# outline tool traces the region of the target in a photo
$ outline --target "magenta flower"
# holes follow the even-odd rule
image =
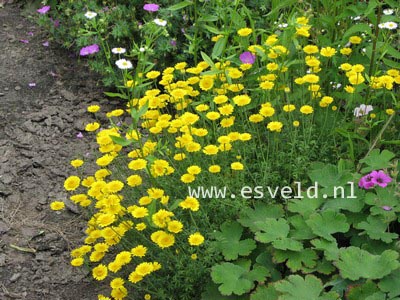
[[[240,55],[239,59],[240,59],[242,63],[247,64],[253,64],[255,61],[256,56],[252,53],[248,51],[244,52]]]
[[[41,14],[45,14],[49,11],[51,7],[49,6],[43,6],[43,7],[37,10],[37,12]]]
[[[382,209],[386,211],[391,211],[392,209],[392,207],[388,206],[382,206]]]
[[[19,41],[22,43],[27,44],[29,43],[29,40],[28,40],[23,39]]]
[[[369,189],[373,188],[375,185],[372,181],[370,174],[363,176],[360,180],[358,184],[360,188]]]
[[[93,44],[82,48],[80,51],[80,55],[83,56],[87,56],[96,53],[100,50],[99,46],[97,44]]]
[[[80,139],[84,137],[82,133],[83,132],[79,132],[76,136],[79,140]]]
[[[157,12],[159,9],[159,5],[155,4],[145,4],[143,7],[144,10],[151,12]]]
[[[379,171],[372,171],[370,174],[370,175],[372,179],[371,181],[376,185],[378,185],[381,187],[386,187],[388,183],[389,183],[393,180],[381,170]]]

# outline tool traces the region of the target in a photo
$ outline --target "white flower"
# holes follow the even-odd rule
[[[154,23],[155,23],[160,26],[164,26],[163,27],[167,25],[167,21],[160,19],[156,18],[155,20],[154,18]]]
[[[114,48],[110,51],[112,51],[112,53],[117,54],[123,54],[127,51],[126,50],[125,48],[117,47],[118,48]]]
[[[89,19],[92,19],[96,17],[97,15],[97,13],[90,11],[88,11],[85,13],[85,17]]]
[[[138,50],[141,52],[145,52],[146,49],[143,47],[142,47]]]
[[[356,117],[360,117],[366,115],[368,115],[369,112],[373,110],[373,107],[370,105],[361,104],[360,106],[355,108],[354,111],[354,116]]]
[[[115,64],[117,65],[119,69],[131,69],[133,67],[131,62],[128,60],[124,59],[121,59],[117,60]]]
[[[392,15],[394,11],[392,10],[394,9],[384,9],[383,12],[385,15]]]
[[[288,27],[288,24],[286,23],[281,23],[283,24],[279,24],[278,27],[279,28],[284,28]]]
[[[378,24],[378,27],[381,29],[385,28],[385,23],[382,23]]]
[[[393,30],[397,28],[398,26],[398,24],[394,22],[389,21],[389,22],[384,23],[384,28],[391,30]]]

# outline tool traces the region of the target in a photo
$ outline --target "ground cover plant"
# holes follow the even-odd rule
[[[98,27],[103,17],[94,2],[80,2],[81,10],[76,14],[85,29],[69,38],[96,37],[80,49],[80,56],[92,56],[109,68],[117,89],[105,95],[121,99],[121,107],[109,112],[96,105],[87,107],[95,122],[86,125],[86,132],[92,132],[99,147],[96,161],[97,171],[85,173],[86,160],[76,157],[70,164],[77,170],[64,181],[64,188],[71,193],[70,200],[87,212],[88,222],[84,244],[72,251],[71,265],[89,267],[95,280],[110,282],[110,295],[98,295],[99,299],[397,299],[400,294],[397,284],[400,274],[398,238],[399,230],[399,212],[398,117],[400,72],[398,68],[398,12],[393,1],[371,1],[367,3],[312,1],[293,8],[293,1],[261,3],[271,10],[266,14],[263,7],[256,12],[254,2],[234,1],[223,11],[225,1],[184,1],[179,3],[140,3],[134,7],[145,20],[148,14],[171,12],[171,19],[181,14],[190,20],[203,20],[205,31],[198,30],[186,48],[189,61],[165,60],[160,66],[154,57],[161,36],[178,34],[179,26],[169,26],[168,14],[143,24],[144,36],[131,36],[130,47],[118,43],[118,39],[103,38],[111,29]],[[227,195],[203,193],[202,188],[220,188]],[[51,206],[54,210],[64,209],[64,201],[54,201]],[[100,122],[103,114],[109,122]]]

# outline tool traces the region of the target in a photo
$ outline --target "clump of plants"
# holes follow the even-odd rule
[[[99,105],[90,105],[87,110],[95,116],[106,113],[109,124],[87,123],[86,132],[94,132],[98,146],[97,170],[93,175],[81,171],[87,162],[78,157],[70,163],[78,171],[65,180],[64,188],[71,193],[70,200],[87,212],[88,222],[84,244],[71,252],[73,266],[88,266],[94,279],[110,283],[110,295],[99,295],[98,299],[297,299],[396,299],[400,294],[396,284],[400,275],[399,249],[397,242],[399,231],[399,169],[396,148],[399,144],[398,121],[400,71],[395,64],[398,53],[392,45],[398,37],[393,24],[397,17],[379,2],[350,6],[323,32],[319,26],[333,21],[323,14],[333,9],[323,2],[317,7],[313,1],[311,9],[303,13],[281,6],[288,13],[270,30],[254,26],[259,23],[249,15],[227,25],[212,38],[212,48],[197,52],[200,61],[190,63],[179,61],[159,70],[135,41],[132,48],[111,46],[106,61],[116,78],[121,78],[116,91],[106,95],[122,99],[123,107],[102,113]],[[338,37],[337,21],[352,13],[360,14],[356,24],[339,24],[343,33]],[[63,209],[64,203],[57,200],[50,205],[56,210]],[[180,4],[181,9],[193,5],[185,1]],[[152,24],[155,30],[165,30],[158,24]],[[91,15],[90,22],[97,22],[97,15]],[[244,2],[234,1],[245,10]],[[318,11],[322,18],[312,18]]]

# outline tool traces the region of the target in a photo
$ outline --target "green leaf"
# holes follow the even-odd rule
[[[322,239],[316,239],[311,241],[311,243],[314,247],[314,249],[324,251],[325,258],[330,261],[337,260],[339,255],[339,249],[336,241],[329,241]]]
[[[391,243],[393,240],[398,238],[398,234],[394,233],[387,232],[388,226],[381,218],[374,216],[368,216],[367,221],[360,222],[360,223],[355,226],[358,229],[364,229],[364,231],[363,232],[367,234],[371,239],[377,240],[381,240],[386,243]]]
[[[193,1],[188,1],[186,0],[171,6],[167,8],[167,10],[174,11],[179,10],[186,7],[190,5],[193,5]]]
[[[339,256],[339,260],[333,263],[339,268],[342,277],[353,280],[357,280],[361,278],[372,279],[380,279],[389,274],[394,270],[400,267],[400,264],[398,260],[399,254],[393,250],[386,250],[380,255],[373,255],[368,252],[357,247],[340,248]]]
[[[379,288],[384,292],[390,293],[389,294],[389,298],[394,298],[392,297],[400,296],[400,269],[397,269],[389,275],[383,278],[378,284]]]
[[[326,239],[330,241],[336,241],[332,234],[339,232],[343,233],[348,231],[350,227],[346,219],[345,215],[331,210],[327,210],[320,213],[314,213],[306,222],[313,232],[313,233]]]
[[[104,92],[105,95],[109,97],[113,98],[117,97],[125,100],[128,100],[128,96],[125,95],[120,93],[106,92]]]
[[[359,189],[355,184],[352,189],[348,184],[342,188],[344,188],[343,194],[344,198],[340,197],[342,196],[340,191],[337,192],[338,196],[333,198],[328,198],[324,204],[322,209],[329,209],[337,211],[344,210],[355,212],[359,212],[363,209],[364,205],[364,194],[365,194],[364,190]],[[346,198],[351,196],[357,197],[355,198]]]
[[[235,295],[225,296],[221,295],[221,294],[218,289],[218,285],[217,285],[212,282],[211,282],[205,287],[205,291],[201,294],[201,300],[211,300],[209,299],[218,300],[249,300],[249,297],[246,295],[239,296]]]
[[[347,293],[348,300],[364,300],[368,297],[372,295],[379,290],[376,284],[372,281],[368,281],[363,284],[354,286],[350,286],[348,290],[348,295]]]
[[[211,270],[211,275],[212,279],[215,283],[220,284],[219,288],[218,288],[222,295],[226,295],[228,296],[232,294],[241,295],[245,293],[250,291],[254,286],[254,281],[262,279],[269,274],[266,268],[258,266],[253,270],[249,272],[245,267],[233,264],[234,263],[224,263],[213,266]]]
[[[282,263],[286,261],[287,267],[291,269],[292,272],[296,272],[303,269],[304,267],[308,268],[312,268],[316,266],[316,261],[318,258],[318,256],[314,250],[310,249],[305,249],[302,251],[297,252],[293,251],[288,251],[276,250],[274,253],[274,260],[278,263]]]
[[[285,219],[281,218],[277,220],[269,218],[263,221],[259,221],[254,224],[261,230],[255,233],[255,239],[262,243],[268,243],[280,239],[286,238],[289,232],[290,227]]]
[[[298,275],[290,275],[287,280],[285,280],[275,283],[275,287],[277,291],[281,292],[283,294],[278,298],[281,300],[320,300],[337,299],[340,297],[335,293],[323,293],[324,288],[321,281],[316,277],[312,275],[306,275],[305,278]]]
[[[385,300],[387,299],[385,294],[379,291],[375,293],[370,296],[368,296],[368,297],[364,299],[366,300]]]
[[[110,135],[110,137],[113,141],[115,143],[122,146],[126,146],[130,145],[133,141],[134,140],[128,140],[124,138],[113,135]]]
[[[228,38],[229,37],[225,36],[224,37],[219,39],[215,44],[212,51],[212,58],[215,59],[219,57],[225,49]]]
[[[243,231],[243,227],[239,223],[235,222],[226,222],[221,225],[221,232],[214,233],[214,237],[216,238],[217,242],[215,242],[216,247],[221,251],[224,256],[225,260],[234,260],[241,256],[247,256],[256,248],[256,244],[254,240],[250,239],[240,240]]]
[[[205,28],[212,33],[217,35],[222,34],[222,35],[226,35],[226,32],[224,31],[222,31],[214,27],[207,25],[203,25],[204,29]]]
[[[324,201],[322,198],[310,198],[306,197],[303,199],[290,199],[288,203],[288,209],[289,211],[294,213],[298,213],[306,218],[313,213],[321,206]]]
[[[282,250],[301,251],[303,248],[303,244],[300,242],[290,238],[283,238],[285,239],[281,239],[273,241],[272,244],[274,248]]]
[[[360,163],[364,163],[368,165],[368,167],[363,168],[360,172],[365,173],[370,172],[374,170],[378,170],[382,169],[387,168],[390,166],[390,162],[395,156],[395,154],[387,150],[383,150],[381,153],[379,149],[375,149],[371,151],[371,152],[368,156],[360,160]]]
[[[313,238],[317,236],[312,232],[311,228],[307,225],[304,219],[301,215],[297,214],[293,216],[288,218],[289,223],[291,224],[293,228],[291,230],[289,234],[289,236],[295,239],[300,240],[312,239]]]
[[[349,37],[355,35],[355,34],[360,32],[365,33],[369,35],[371,35],[371,29],[368,24],[364,23],[359,23],[350,27],[343,35],[343,40],[345,40],[347,41]]]
[[[249,227],[251,231],[255,232],[259,230],[259,229],[256,223],[263,221],[267,218],[273,218],[277,219],[285,215],[281,205],[270,204],[260,203],[255,203],[254,209],[250,208],[243,209],[240,214],[239,223],[246,227]]]
[[[278,294],[273,285],[266,286],[264,285],[262,286],[258,286],[255,292],[251,294],[250,299],[251,300],[278,300]]]
[[[201,51],[201,55],[204,61],[211,67],[213,68],[211,69],[216,69],[215,65],[212,60],[206,53],[202,52]]]

